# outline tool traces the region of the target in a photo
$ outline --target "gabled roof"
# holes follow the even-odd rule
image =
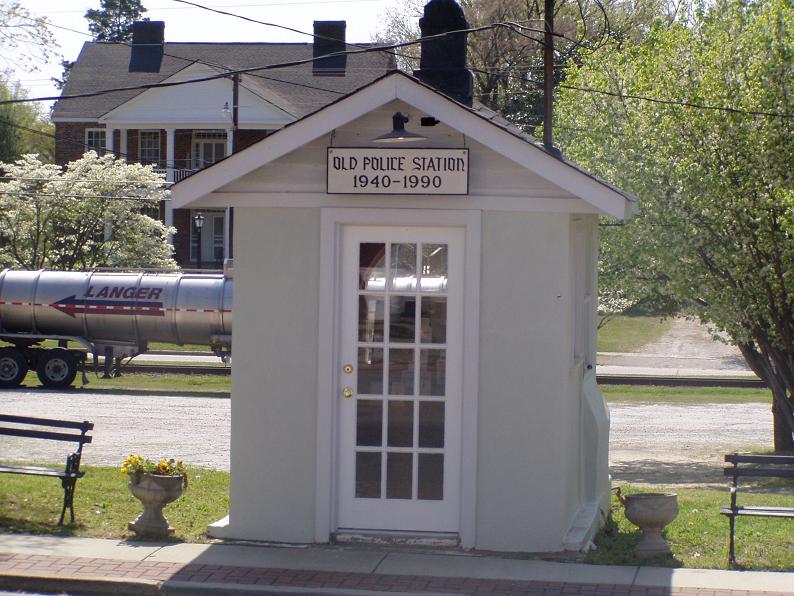
[[[592,205],[600,212],[620,218],[630,217],[636,210],[636,197],[598,178],[572,162],[548,152],[541,143],[484,106],[467,107],[415,78],[399,71],[393,71],[342,98],[288,125],[259,142],[186,178],[172,187],[173,208],[183,208],[256,169],[394,100],[400,100],[439,119],[447,125]]]
[[[129,66],[132,49],[130,45],[121,43],[86,42],[70,72],[62,95],[90,93],[105,89],[149,84],[162,82],[191,64],[200,62],[222,69],[243,69],[312,58],[312,44],[294,43],[165,43],[159,72],[130,72]],[[297,66],[268,70],[255,71],[243,76],[249,85],[255,85],[284,100],[286,106],[278,106],[299,118],[369,83],[394,67],[393,57],[385,52],[368,52],[348,55],[346,69],[343,76],[314,75],[311,62]],[[132,90],[114,92],[97,96],[58,100],[53,111],[53,120],[66,119],[95,120],[145,91]],[[358,44],[367,47],[374,44]]]

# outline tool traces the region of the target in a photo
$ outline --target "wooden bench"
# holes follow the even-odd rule
[[[85,472],[79,470],[83,445],[92,442],[92,437],[87,433],[94,428],[94,424],[86,421],[78,422],[40,418],[26,417],[0,414],[0,423],[8,423],[16,426],[0,426],[0,435],[78,443],[78,449],[66,457],[66,464],[64,470],[30,466],[20,466],[0,465],[0,473],[28,475],[60,478],[64,493],[63,507],[58,525],[63,525],[66,509],[70,509],[71,523],[74,522],[73,496],[77,479],[83,477]],[[53,429],[74,429],[80,432],[61,432]]]
[[[737,498],[739,477],[768,478],[787,478],[794,479],[794,456],[774,455],[744,455],[735,453],[725,455],[724,461],[733,465],[724,469],[724,475],[732,477],[730,492],[731,496],[731,502],[729,507],[725,507],[720,510],[720,514],[728,516],[730,529],[729,550],[729,564],[735,565],[734,533],[736,517],[743,516],[779,518],[787,518],[794,519],[794,507],[743,505],[737,505]]]

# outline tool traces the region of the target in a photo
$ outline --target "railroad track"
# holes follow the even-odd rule
[[[762,388],[766,386],[760,379],[752,378],[691,377],[665,376],[614,375],[597,375],[598,384],[611,385],[646,385],[680,387],[725,387],[748,388]],[[140,364],[129,364],[123,366],[121,370],[123,374],[147,373],[152,374],[186,374],[231,375],[231,367],[225,366],[174,365]]]

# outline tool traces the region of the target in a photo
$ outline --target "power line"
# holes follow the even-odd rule
[[[23,195],[51,197],[80,200],[85,199],[129,200],[135,200],[155,202],[164,201],[170,201],[170,198],[161,198],[134,196],[95,195],[62,194],[60,193],[46,193],[22,191],[17,192],[0,190],[0,195]]]
[[[5,100],[0,101],[0,105],[42,101],[50,101],[99,96],[114,92],[140,90],[178,86],[188,84],[204,82],[225,78],[233,74],[245,74],[263,70],[272,70],[291,67],[315,62],[316,58],[303,59],[239,69],[230,69],[226,73],[182,81],[168,81],[139,85],[111,88],[90,92],[67,95]],[[378,52],[410,46],[431,40],[462,33],[475,33],[500,27],[504,27],[512,30],[510,22],[501,22],[482,26],[463,29],[426,36],[413,40],[391,44],[380,45],[353,50],[346,50],[322,55],[323,59],[341,56]]]
[[[80,178],[76,180],[58,177],[51,178],[43,177],[25,177],[1,176],[0,183],[6,182],[21,181],[65,182],[77,182],[81,183],[85,182],[133,186],[138,185],[145,185],[162,186],[168,184],[174,184],[163,181],[125,180],[111,180]]]
[[[290,0],[278,2],[259,2],[252,4],[241,4],[227,5],[226,8],[247,8],[251,7],[256,8],[260,7],[281,6],[309,5],[337,4],[367,2],[384,2],[387,0],[313,0],[303,1]],[[168,10],[188,10],[184,7],[163,6],[161,7],[150,7],[147,12]],[[54,11],[47,11],[51,14],[72,14],[83,13],[83,10],[58,10]]]
[[[647,96],[623,93],[559,83],[557,87],[573,90],[616,97],[622,99],[632,99],[654,103],[706,110],[711,110],[755,116],[762,116],[785,119],[790,118],[794,115],[785,113],[748,110],[726,106],[719,106],[690,102],[682,100],[675,100],[655,98]],[[543,86],[544,82],[505,70],[505,72],[509,77],[528,82],[538,86]],[[491,72],[470,67],[471,70],[485,74],[492,74]],[[503,93],[510,95],[519,95],[523,92],[515,91],[504,91]]]

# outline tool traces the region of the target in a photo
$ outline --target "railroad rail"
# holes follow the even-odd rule
[[[765,383],[757,378],[715,377],[647,376],[643,375],[597,375],[598,384],[609,385],[660,386],[679,387],[717,387],[740,388],[762,388],[766,387]],[[231,375],[231,367],[223,366],[180,365],[162,364],[129,364],[122,367],[122,373],[175,374]]]

